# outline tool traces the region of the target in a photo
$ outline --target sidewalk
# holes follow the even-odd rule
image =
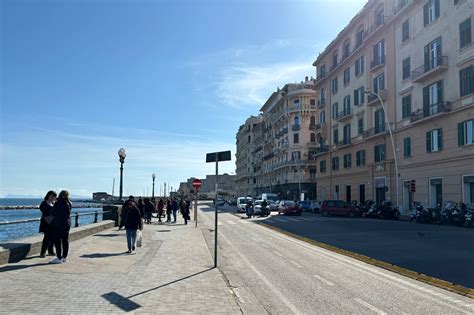
[[[144,225],[144,244],[135,255],[126,255],[125,231],[109,230],[71,243],[68,262],[61,265],[48,265],[47,260],[36,257],[28,258],[18,263],[10,264],[0,267],[0,313],[49,313],[53,312],[68,313],[144,312],[149,313],[159,313],[240,314],[241,311],[232,292],[218,269],[211,269],[213,261],[201,231],[191,224],[187,226],[181,224],[169,225]]]

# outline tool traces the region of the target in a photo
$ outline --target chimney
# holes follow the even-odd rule
[[[305,76],[305,82],[308,82],[308,76]]]

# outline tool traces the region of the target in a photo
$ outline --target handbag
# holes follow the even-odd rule
[[[137,247],[142,247],[142,232],[143,231],[139,230],[137,232],[137,239],[136,243]]]

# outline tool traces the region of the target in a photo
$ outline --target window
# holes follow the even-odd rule
[[[332,170],[334,171],[339,170],[339,157],[333,157],[332,160]]]
[[[345,85],[349,84],[350,80],[350,68],[346,68],[344,71],[343,75],[343,79],[344,85]]]
[[[410,36],[409,33],[409,21],[408,19],[404,21],[402,25],[402,42],[408,40]]]
[[[377,43],[377,44],[373,46],[373,53],[374,59],[372,67],[377,65],[382,64],[385,62],[385,49],[384,40],[382,40]]]
[[[350,103],[350,95],[348,95],[344,97],[343,104],[343,109],[344,115],[349,115],[351,112],[351,107],[350,109],[351,104]]]
[[[364,166],[365,164],[365,159],[366,151],[364,150],[360,150],[356,152],[356,165],[359,166]]]
[[[410,57],[406,58],[402,61],[402,76],[403,80],[410,78]]]
[[[320,163],[320,173],[325,173],[326,171],[326,160],[321,160]]]
[[[364,56],[362,56],[356,60],[355,63],[355,76],[358,76],[364,72]]]
[[[459,71],[460,77],[460,95],[461,97],[474,93],[474,65],[472,65],[468,67],[463,69]]]
[[[314,99],[310,99],[310,104],[311,106],[315,106],[316,104],[316,100]]]
[[[402,97],[402,120],[411,116],[411,94]]]
[[[440,129],[436,129],[434,130],[428,131],[426,134],[426,148],[427,152],[437,152],[442,150],[442,130]]]
[[[351,168],[351,154],[349,153],[350,154],[346,154],[343,156],[343,160],[344,168],[347,169]]]
[[[325,102],[325,92],[324,88],[321,88],[320,91],[320,102],[324,104]]]
[[[338,104],[337,102],[333,104],[332,107],[332,118],[335,119],[337,118],[338,110]]]
[[[474,144],[474,119],[472,119],[458,124],[458,145],[461,146],[469,144]]]
[[[380,144],[375,146],[374,147],[374,161],[375,163],[384,161],[386,157],[385,152],[386,147],[385,144]]]
[[[311,133],[310,136],[310,141],[311,143],[315,143],[316,141],[316,134],[315,133]]]
[[[468,19],[461,23],[459,27],[460,33],[460,48],[463,48],[471,44],[471,18],[468,18]]]
[[[373,89],[375,93],[377,93],[385,88],[384,85],[384,75],[382,72],[382,74],[373,79]]]
[[[348,57],[350,53],[350,42],[346,42],[343,47],[343,57],[344,59]]]
[[[359,29],[356,34],[356,40],[355,49],[356,49],[361,46],[364,39],[364,29],[363,27]]]
[[[359,89],[354,90],[354,105],[357,106],[362,105],[364,102],[364,87],[360,87]]]
[[[320,119],[320,123],[325,123],[325,111],[321,111],[320,114],[319,119],[320,117],[319,121]]]
[[[443,99],[443,81],[439,81],[435,83],[423,88],[423,114],[425,118],[431,115],[437,114],[442,109]]]
[[[358,134],[361,135],[362,135],[364,128],[363,129],[364,123],[363,118],[359,118],[358,121]]]
[[[424,6],[423,12],[424,20],[424,24],[425,26],[431,23],[436,20],[439,16],[440,12],[440,5],[439,0],[429,0]]]
[[[294,125],[299,125],[300,123],[299,116],[295,116],[294,119]]]
[[[310,174],[310,178],[311,180],[315,180],[316,178],[316,169],[313,168],[309,170]]]
[[[295,144],[299,143],[299,135],[300,134],[296,133],[292,136],[295,136],[293,137],[293,141]]]
[[[337,52],[335,52],[332,57],[332,68],[335,69],[333,68],[337,67],[338,61],[338,57]]]
[[[405,138],[404,139],[404,158],[411,157],[411,137],[407,137]]]
[[[438,38],[431,42],[427,45],[424,48],[424,68],[425,72],[435,68],[436,67],[441,65],[442,63],[441,37],[438,37]]]
[[[381,132],[385,131],[385,118],[384,114],[383,109],[378,109],[380,110],[375,111],[374,116],[374,122],[375,134],[381,133]]]
[[[351,128],[350,124],[348,124],[343,127],[343,145],[350,144],[351,140]]]
[[[316,123],[316,118],[313,114],[310,118],[310,125],[315,125]]]
[[[320,78],[325,77],[326,73],[326,67],[325,65],[321,65],[319,68],[319,75],[318,77]]]
[[[337,145],[339,143],[338,134],[338,129],[334,129],[333,132],[333,140],[335,145]]]
[[[375,13],[375,25],[376,27],[382,25],[384,22],[384,13],[383,8],[381,9]]]
[[[336,94],[338,90],[338,79],[337,77],[335,78],[331,81],[331,92],[334,94]]]

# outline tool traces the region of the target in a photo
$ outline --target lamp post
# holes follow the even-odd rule
[[[154,199],[154,194],[155,184],[155,180],[156,176],[153,172],[152,177],[153,182],[152,187],[152,199]]]
[[[126,154],[125,150],[124,148],[120,148],[118,152],[119,160],[121,164],[120,169],[120,178],[119,197],[119,201],[122,201],[123,199],[123,165],[125,160]]]
[[[369,90],[363,92],[366,94],[372,94],[376,96],[380,102],[382,109],[384,113],[385,119],[387,121],[389,134],[390,136],[391,142],[394,158],[395,167],[396,187],[396,206],[398,209],[399,205],[399,178],[398,163],[397,156],[395,148],[395,144],[393,136],[392,129],[384,103],[382,99],[379,94],[376,93]]]

